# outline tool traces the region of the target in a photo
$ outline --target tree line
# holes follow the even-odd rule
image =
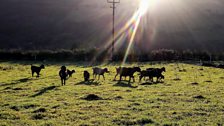
[[[89,49],[76,49],[68,50],[64,49],[60,50],[27,50],[29,51],[21,50],[0,50],[0,60],[19,60],[38,61],[45,61],[43,60],[52,61],[102,61],[110,59],[110,53],[108,50],[104,50],[95,48],[91,48]],[[158,61],[170,61],[174,60],[183,61],[189,60],[216,61],[224,60],[224,53],[210,53],[207,51],[203,51],[181,50],[162,49],[158,49],[160,50],[154,50],[146,52],[131,52],[127,57],[127,61],[132,62],[137,62]],[[122,61],[125,55],[125,51],[117,51],[113,56],[112,60],[115,61]]]

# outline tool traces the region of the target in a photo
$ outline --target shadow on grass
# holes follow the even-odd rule
[[[96,81],[95,81],[92,79],[88,81],[82,81],[78,83],[74,84],[77,85],[93,85],[97,86],[101,84],[100,83]]]
[[[36,97],[41,95],[47,92],[48,91],[53,90],[58,86],[50,86],[42,89],[37,93],[31,96],[32,97]]]
[[[7,86],[14,85],[27,82],[32,80],[32,78],[22,78],[17,80],[13,80],[13,82],[9,83],[1,84],[0,86]]]
[[[154,85],[163,83],[165,82],[161,82],[157,81],[159,82],[146,82],[139,84],[142,85]]]
[[[24,83],[31,81],[39,80],[43,79],[52,78],[56,76],[54,75],[50,76],[42,77],[37,78],[35,77],[30,77],[22,78],[17,80],[13,80],[9,83],[5,83],[1,84],[0,82],[0,86],[10,86],[19,84]]]
[[[140,83],[140,85],[154,85],[156,83],[148,82],[143,82],[145,83]]]
[[[129,84],[128,81],[123,82],[125,81],[121,82],[123,81],[118,81],[117,83],[112,86],[114,86],[127,87],[133,88],[137,88],[137,86],[132,86],[130,82]],[[125,83],[126,82],[128,83]]]

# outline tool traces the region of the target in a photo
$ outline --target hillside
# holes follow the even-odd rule
[[[68,126],[73,125],[96,125],[100,126],[115,125],[153,125],[157,126],[184,125],[224,125],[223,113],[224,109],[224,89],[223,85],[224,79],[223,69],[211,68],[186,64],[179,64],[179,68],[176,63],[168,64],[154,64],[150,62],[143,64],[128,64],[128,66],[141,66],[141,70],[151,67],[165,67],[167,71],[162,74],[166,77],[163,83],[152,83],[142,80],[142,82],[138,82],[138,73],[134,73],[136,82],[129,85],[127,81],[118,82],[118,77],[115,82],[113,80],[116,73],[115,68],[118,64],[102,65],[99,67],[107,67],[111,73],[105,73],[105,81],[101,76],[100,80],[92,80],[89,82],[83,82],[83,71],[87,70],[91,73],[93,68],[87,65],[74,63],[47,63],[46,68],[41,71],[40,78],[31,77],[30,66],[31,62],[1,62],[0,65],[0,116],[0,125],[14,125],[18,126],[31,125],[57,126],[66,125]],[[69,70],[74,69],[77,71],[68,79],[66,85],[62,87],[58,74],[61,64],[65,64]],[[95,95],[95,97],[86,97]],[[91,74],[91,79],[93,78]]]
[[[80,47],[83,48],[91,46],[100,47],[104,47],[110,38],[111,36],[111,19],[112,11],[109,4],[107,4],[106,0],[56,0],[1,0],[0,9],[0,49],[8,49],[12,48],[21,49],[54,49],[63,48],[67,49]],[[135,40],[137,49],[145,50],[162,48],[175,49],[192,49],[214,51],[222,51],[224,48],[224,2],[221,0],[169,0],[158,0],[156,4],[150,7],[150,9],[142,19]],[[131,17],[134,11],[138,9],[138,4],[132,0],[121,0],[121,3],[117,6],[116,15],[116,30],[120,30]],[[123,46],[130,40],[125,38]]]

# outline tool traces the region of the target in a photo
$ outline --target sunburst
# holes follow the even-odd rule
[[[151,0],[141,0],[139,7],[135,14],[134,14],[132,19],[131,20],[133,27],[134,27],[132,32],[131,37],[129,42],[128,47],[126,51],[125,55],[123,59],[122,66],[124,65],[126,61],[131,48],[135,38],[138,28],[140,22],[142,17],[145,15],[149,7],[149,1]]]

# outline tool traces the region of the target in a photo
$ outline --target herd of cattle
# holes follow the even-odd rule
[[[116,79],[116,78],[119,74],[120,76],[119,82],[120,81],[122,80],[122,77],[129,77],[129,82],[130,84],[132,78],[134,83],[135,82],[134,75],[134,73],[139,72],[139,81],[141,81],[143,77],[145,80],[146,76],[152,83],[155,76],[157,80],[156,80],[157,82],[161,80],[162,79],[164,79],[164,75],[161,74],[166,71],[165,67],[159,68],[148,68],[145,70],[141,70],[141,68],[139,67],[119,67],[117,68],[116,69],[116,74],[114,78],[115,81]],[[61,66],[61,68],[59,72],[59,77],[60,75],[62,85],[64,85],[66,84],[66,80],[70,77],[72,77],[72,74],[75,73],[75,70],[70,70],[65,67],[67,66]],[[104,75],[105,73],[109,73],[109,70],[106,68],[103,69],[98,67],[94,67],[93,70],[93,79],[96,79],[96,76],[98,76],[98,81],[100,78],[101,75],[105,81],[105,77]],[[43,69],[46,67],[43,65],[39,66],[35,66],[31,65],[31,69],[32,75],[33,77],[35,72],[36,73],[38,78],[40,76],[40,72],[42,68]],[[90,77],[90,73],[88,71],[84,71],[83,73],[84,81],[89,81]]]
[[[144,77],[144,80],[147,76],[148,78],[151,82],[153,82],[153,78],[156,77],[156,82],[161,81],[159,80],[165,79],[164,75],[161,74],[166,71],[165,67],[159,68],[148,68],[145,70],[141,70],[140,67],[120,67],[116,68],[116,74],[114,78],[115,81],[116,79],[116,78],[119,74],[120,76],[119,82],[120,81],[122,80],[122,76],[123,78],[124,76],[126,81],[126,77],[129,77],[129,82],[130,84],[132,78],[134,83],[135,79],[134,78],[134,73],[137,72],[139,72],[139,83]],[[60,75],[62,85],[65,85],[66,80],[70,77],[72,77],[72,74],[75,73],[75,70],[70,70],[68,69],[64,66],[62,66],[60,71],[59,72],[59,77]],[[104,75],[105,73],[109,73],[109,70],[106,68],[103,69],[98,67],[94,67],[93,70],[93,79],[96,79],[96,76],[98,76],[98,81],[100,78],[101,75],[105,81],[105,77]],[[32,76],[33,76],[35,72],[37,75],[37,77],[39,77],[41,69],[44,69],[45,67],[44,65],[38,66],[40,67],[31,65]],[[222,64],[217,65],[210,63],[202,63],[201,66],[211,67],[220,68],[224,68],[224,65]],[[84,79],[84,81],[89,81],[90,77],[90,73],[88,71],[84,71],[83,75]]]

